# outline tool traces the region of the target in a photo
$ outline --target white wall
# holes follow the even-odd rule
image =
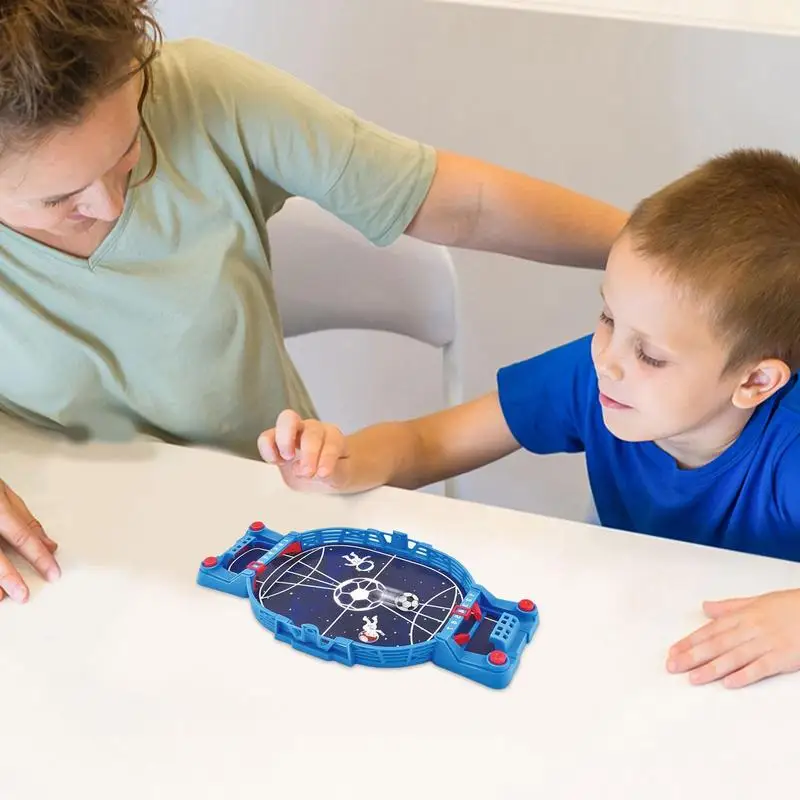
[[[795,84],[800,71],[800,42],[789,37],[416,0],[236,0],[234,17],[231,4],[217,0],[159,0],[160,15],[168,36],[200,35],[230,44],[290,71],[366,117],[406,134],[562,183],[626,207],[710,155],[735,146],[767,146],[792,151],[800,150],[800,111]],[[598,274],[460,251],[455,254],[463,283],[468,395],[491,389],[497,366],[537,352],[590,330],[597,312]],[[425,348],[386,337],[343,333],[293,343],[292,349],[323,414],[349,429],[382,418],[422,413],[439,405],[437,361]],[[463,488],[470,499],[568,517],[581,517],[588,502],[583,461],[574,455],[541,458],[520,454],[467,477]],[[343,351],[349,363],[334,370],[332,356]]]
[[[545,11],[557,11],[565,14],[662,22],[750,31],[777,33],[800,33],[800,8],[790,0],[427,0],[429,2],[465,4]]]

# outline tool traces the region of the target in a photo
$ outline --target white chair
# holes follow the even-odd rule
[[[375,247],[357,231],[314,203],[294,197],[268,223],[275,292],[286,338],[322,331],[338,329],[384,331],[406,336],[441,349],[443,370],[443,400],[449,406],[463,402],[463,384],[459,336],[458,282],[451,254],[447,248],[404,236],[388,247]],[[448,479],[445,483],[445,495],[457,496],[456,482]]]

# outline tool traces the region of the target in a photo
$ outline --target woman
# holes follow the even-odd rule
[[[429,241],[559,263],[600,267],[624,217],[621,211],[560,188],[397,136],[359,118],[280,71],[203,40],[162,43],[147,0],[6,0],[0,9],[0,410],[40,425],[101,438],[119,438],[143,432],[171,441],[212,445],[255,457],[257,437],[286,406],[312,416],[313,406],[285,350],[271,282],[266,221],[293,194],[312,199],[382,246],[404,233]],[[50,580],[59,576],[54,543],[8,486],[0,494],[0,535]],[[24,602],[28,589],[8,560],[0,554],[0,593]]]

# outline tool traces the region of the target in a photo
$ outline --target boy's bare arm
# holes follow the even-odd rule
[[[492,392],[470,402],[410,421],[386,426],[386,434],[381,431],[382,426],[364,430],[350,437],[350,453],[385,451],[389,460],[389,466],[383,476],[385,484],[402,488],[416,489],[458,475],[466,473],[499,459],[517,450],[519,446],[509,430],[500,406],[497,392]],[[375,444],[385,436],[385,446]]]
[[[265,432],[258,440],[263,459],[279,466],[286,482],[295,488],[324,490],[349,493],[364,491],[383,485],[414,489],[478,468],[517,450],[519,446],[507,427],[496,391],[465,404],[412,420],[377,424],[346,437],[335,426],[314,420],[301,420],[295,412],[285,411],[279,417],[275,428]]]

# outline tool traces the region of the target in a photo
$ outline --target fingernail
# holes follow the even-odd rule
[[[673,672],[676,670],[677,666],[675,660],[671,659],[667,661],[667,667],[668,671]]]
[[[17,602],[21,603],[25,601],[27,596],[27,591],[23,586],[17,585],[11,586],[10,594],[13,600]]]
[[[46,572],[46,577],[48,581],[54,581],[58,579],[61,575],[60,568],[56,565],[52,565]]]

